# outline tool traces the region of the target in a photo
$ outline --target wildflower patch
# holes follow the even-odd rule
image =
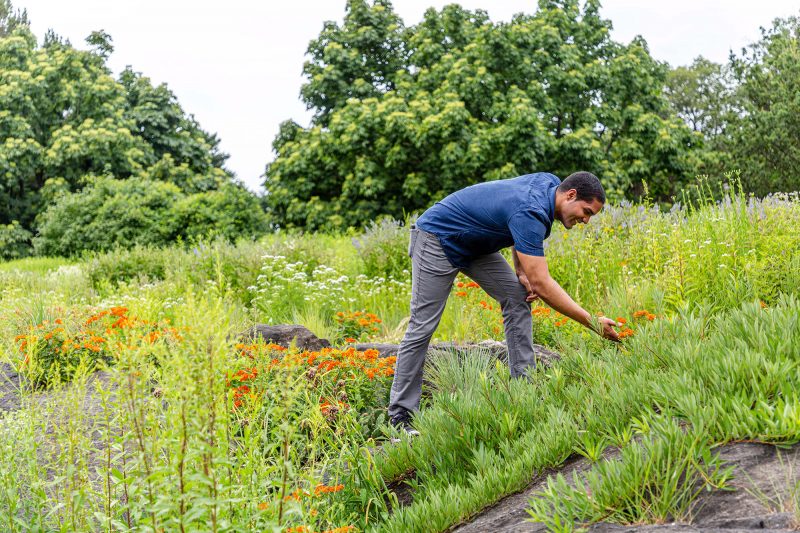
[[[36,387],[45,387],[52,383],[70,381],[80,367],[90,372],[103,364],[113,364],[118,350],[130,350],[165,339],[180,342],[183,338],[178,329],[170,326],[168,322],[158,323],[142,320],[129,314],[128,307],[116,306],[107,309],[91,312],[67,314],[63,317],[44,321],[17,335],[15,339],[20,356],[18,368]]]

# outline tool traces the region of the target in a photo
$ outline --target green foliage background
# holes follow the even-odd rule
[[[637,38],[625,46],[610,39],[611,22],[599,16],[599,1],[541,1],[535,13],[518,15],[509,23],[492,23],[484,11],[470,11],[453,4],[439,11],[428,9],[421,24],[406,28],[387,0],[350,0],[342,26],[330,22],[309,46],[302,97],[316,115],[307,129],[291,121],[284,123],[273,145],[278,156],[267,168],[265,185],[272,217],[284,226],[315,228],[361,225],[383,213],[400,219],[406,213],[423,209],[449,193],[476,182],[504,178],[544,169],[563,176],[577,169],[590,169],[600,175],[613,200],[637,193],[642,180],[647,180],[652,195],[667,200],[695,165],[694,152],[703,140],[673,113],[662,90],[669,67],[651,58],[644,40]]]
[[[193,117],[184,112],[167,85],[154,86],[147,78],[127,67],[115,81],[105,61],[113,51],[110,35],[94,31],[87,39],[92,51],[80,51],[50,31],[38,46],[24,13],[14,11],[7,0],[0,1],[0,227],[1,259],[29,255],[34,235],[37,252],[64,255],[136,244],[167,244],[179,237],[191,238],[212,233],[230,238],[260,234],[268,227],[258,199],[232,178],[232,174],[223,168],[227,155],[220,151],[218,137],[201,129]]]
[[[139,244],[154,245],[215,235],[231,239],[256,236],[272,228],[336,231],[365,226],[385,215],[401,221],[452,192],[473,183],[545,170],[563,177],[576,170],[589,170],[599,175],[612,201],[648,196],[662,205],[672,204],[697,175],[719,176],[738,168],[744,192],[758,195],[799,189],[800,117],[800,23],[796,17],[775,20],[758,40],[721,65],[698,56],[692,65],[672,68],[652,57],[642,37],[623,44],[610,39],[611,21],[601,18],[599,0],[540,0],[537,7],[506,22],[492,22],[483,10],[470,11],[452,3],[441,10],[429,9],[420,23],[407,27],[387,0],[348,0],[342,23],[328,22],[309,46],[300,96],[314,115],[308,127],[287,120],[273,142],[276,158],[265,171],[266,195],[259,198],[247,192],[227,169],[216,135],[204,131],[165,85],[154,86],[148,78],[128,67],[115,80],[106,64],[113,49],[111,36],[99,30],[86,39],[91,51],[80,51],[50,31],[39,45],[29,29],[26,15],[0,0],[0,258],[11,259],[35,253],[76,254]]]

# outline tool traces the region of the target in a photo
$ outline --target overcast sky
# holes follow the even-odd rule
[[[270,146],[281,122],[290,118],[306,126],[311,116],[299,99],[302,66],[307,43],[318,35],[325,20],[343,20],[345,0],[242,1],[172,0],[140,0],[136,2],[113,0],[12,0],[14,7],[27,9],[34,33],[41,39],[48,27],[80,48],[86,48],[84,41],[91,31],[103,29],[112,36],[115,49],[108,63],[116,75],[128,64],[157,83],[166,82],[186,111],[193,114],[204,129],[219,134],[222,149],[231,155],[226,165],[253,190],[260,190],[265,164],[275,157]],[[648,41],[652,56],[675,65],[689,64],[698,54],[718,62],[725,62],[731,49],[736,51],[759,38],[759,26],[769,26],[774,18],[800,14],[799,0],[604,0],[601,14],[613,22],[613,39],[627,43],[638,33]],[[536,0],[463,0],[458,3],[470,9],[484,8],[493,20],[509,20],[514,13],[535,11]],[[440,8],[453,0],[394,0],[394,8],[408,26],[418,23],[429,6]]]

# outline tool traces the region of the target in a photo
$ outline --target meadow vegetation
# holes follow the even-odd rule
[[[78,260],[36,258],[0,264],[0,348],[6,376],[20,372],[17,388],[6,382],[3,390],[20,404],[0,417],[0,524],[7,530],[121,530],[444,531],[576,453],[597,462],[591,472],[577,481],[557,477],[531,501],[530,516],[559,531],[602,520],[623,523],[653,523],[689,517],[697,490],[727,487],[732,475],[713,453],[718,444],[741,440],[786,443],[800,439],[798,347],[800,343],[800,258],[800,197],[781,193],[759,200],[731,187],[713,196],[702,184],[669,212],[646,203],[609,205],[591,224],[568,232],[556,226],[546,249],[552,274],[586,307],[623,321],[624,343],[614,346],[535,302],[532,310],[536,340],[563,354],[550,367],[538,366],[528,380],[512,380],[506,366],[488,353],[431,353],[422,413],[415,419],[422,436],[390,445],[385,413],[394,360],[354,348],[358,341],[399,341],[407,319],[410,284],[406,221],[378,221],[363,232],[340,235],[274,234],[257,241],[215,241],[165,248],[140,247],[90,255]],[[436,339],[464,341],[504,338],[498,305],[468,279],[458,277]],[[254,323],[300,323],[332,341],[334,347],[312,352],[244,340],[237,335]],[[621,448],[617,458],[602,459],[608,445]],[[412,494],[411,502],[398,500],[398,492]]]

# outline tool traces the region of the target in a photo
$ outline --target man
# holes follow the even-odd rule
[[[419,435],[411,423],[411,416],[419,409],[423,367],[428,345],[439,322],[456,275],[461,271],[472,279],[501,305],[509,356],[509,365],[512,376],[521,377],[535,364],[532,335],[531,301],[539,297],[553,309],[612,340],[620,340],[613,327],[618,325],[615,321],[601,317],[596,320],[570,297],[549,274],[542,242],[549,237],[553,220],[559,220],[568,230],[578,223],[586,223],[603,208],[606,197],[598,178],[589,172],[576,172],[562,181],[550,173],[539,173],[474,185],[453,193],[423,213],[411,230],[409,253],[412,259],[412,290],[409,325],[399,349],[388,411],[392,424],[411,435]],[[515,273],[498,250],[511,245]]]

